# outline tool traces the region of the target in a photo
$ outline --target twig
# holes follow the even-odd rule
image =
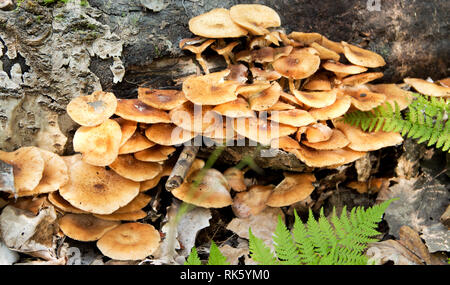
[[[180,186],[184,180],[184,179],[190,168],[196,156],[200,146],[185,146],[181,153],[165,185],[166,191],[171,191]]]

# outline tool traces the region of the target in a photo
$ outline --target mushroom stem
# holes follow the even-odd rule
[[[165,185],[167,191],[171,191],[180,186],[183,182],[196,156],[200,146],[185,146],[182,151]]]
[[[209,70],[207,66],[206,62],[203,58],[201,54],[202,53],[198,53],[197,55],[196,53],[196,59],[201,66],[203,70],[203,71],[205,74],[209,74]]]
[[[296,90],[294,82],[294,79],[291,77],[290,76],[288,81],[289,83],[289,89],[292,95],[293,93],[294,95],[294,90]]]

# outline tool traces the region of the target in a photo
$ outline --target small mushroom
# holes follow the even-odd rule
[[[212,111],[214,107],[206,105],[196,105],[189,101],[171,110],[169,113],[170,118],[173,124],[188,131],[192,131],[197,133],[208,132],[212,131],[215,128],[222,122],[221,116],[216,113]]]
[[[123,119],[124,118],[117,118],[113,119],[120,125],[122,134],[121,139],[120,146],[122,147],[127,141],[127,140],[131,138],[135,132],[137,128],[137,122]]]
[[[197,135],[193,132],[187,131],[173,124],[167,124],[162,123],[158,124],[154,124],[147,128],[145,132],[146,137],[150,140],[160,145],[171,146],[175,145],[182,144],[189,141]]]
[[[306,126],[316,121],[307,111],[298,109],[291,109],[293,110],[279,111],[271,112],[271,116],[268,118],[272,121],[278,122],[283,124],[292,126],[297,127]]]
[[[345,163],[345,158],[335,150],[318,150],[307,147],[302,146],[299,148],[290,150],[289,152],[293,153],[296,157],[310,167],[324,167],[341,164]]]
[[[66,213],[82,214],[89,213],[85,211],[77,208],[72,205],[62,197],[59,193],[59,191],[55,191],[48,194],[48,199],[52,205],[53,205],[58,209]]]
[[[345,78],[341,81],[343,85],[351,86],[355,86],[365,84],[379,78],[383,77],[383,73],[381,72],[370,72],[366,73],[363,73],[350,76],[349,76]]]
[[[245,172],[242,170],[235,167],[231,167],[226,170],[225,170],[223,174],[231,188],[233,190],[237,192],[241,192],[247,190],[247,185],[245,184],[244,177]]]
[[[154,89],[139,87],[138,90],[138,99],[144,103],[154,108],[165,110],[171,110],[179,106],[188,100],[186,98],[183,92],[179,90],[162,90]]]
[[[120,208],[114,212],[113,213],[117,214],[135,212],[141,210],[145,207],[150,203],[152,197],[148,195],[143,193],[139,193],[133,200],[126,205]]]
[[[369,90],[376,93],[387,94],[385,103],[387,102],[394,108],[396,102],[399,107],[399,110],[403,110],[407,108],[412,101],[413,97],[412,92],[404,90],[395,84],[378,84],[372,85],[368,84],[366,85],[369,89]]]
[[[193,103],[199,105],[216,105],[232,101],[237,99],[236,89],[241,83],[230,80],[224,80],[225,77],[229,75],[230,71],[231,70],[227,69],[222,71],[201,76],[191,77],[187,79],[183,82],[183,91],[187,99]]]
[[[109,214],[124,206],[134,199],[138,195],[140,184],[131,180],[122,177],[111,170],[108,170],[103,167],[94,166],[81,161],[73,163],[69,170],[69,182],[60,188],[59,192],[62,197],[76,208],[92,213],[101,214]]]
[[[108,166],[122,177],[129,179],[133,181],[139,182],[147,180],[154,178],[162,171],[162,167],[159,163],[153,162],[146,162],[138,160],[131,154],[126,154],[122,155],[119,155],[113,163]]]
[[[133,222],[134,223],[126,223],[116,227],[105,234],[97,241],[97,248],[106,256],[116,260],[141,260],[152,254],[158,249],[161,238],[159,232],[150,224],[137,223]]]
[[[304,89],[314,91],[330,91],[332,88],[331,82],[327,76],[323,73],[315,73],[315,74],[308,78],[304,84],[303,87]]]
[[[405,78],[404,81],[407,84],[411,86],[418,92],[425,95],[436,97],[449,97],[450,95],[450,87],[441,86],[431,82],[429,82],[425,80],[417,78]]]
[[[368,70],[366,67],[355,65],[349,65],[338,62],[332,61],[327,61],[322,64],[323,68],[334,73],[338,79],[341,79],[349,75],[359,74],[364,72]]]
[[[314,42],[310,44],[310,48],[311,47],[318,51],[318,54],[321,60],[330,60],[339,61],[340,57],[340,55],[334,51],[327,48],[323,46],[316,42]]]
[[[59,221],[59,226],[63,233],[67,236],[75,240],[86,242],[91,241],[95,241],[99,239],[106,233],[111,230],[120,225],[121,222],[107,221],[100,219],[88,214],[65,214]]]
[[[250,109],[257,111],[262,111],[266,110],[274,105],[279,99],[281,95],[282,91],[281,86],[277,83],[279,82],[274,81],[269,88],[265,89],[260,92],[256,93],[254,93],[248,96],[248,100],[250,105]]]
[[[348,61],[356,65],[372,68],[380,67],[385,65],[386,63],[382,57],[376,53],[371,51],[360,48],[354,45],[349,44],[343,41],[341,43],[344,49],[344,54]]]
[[[284,77],[294,79],[303,79],[309,77],[317,71],[320,65],[320,60],[319,56],[313,53],[308,49],[304,48],[297,50],[293,51],[287,56],[282,57],[276,60],[272,64],[273,68]]]
[[[169,115],[164,111],[147,105],[138,99],[117,99],[118,105],[115,114],[125,119],[142,123],[152,124],[159,123],[170,123],[171,121]]]
[[[110,214],[104,215],[94,214],[94,216],[100,219],[108,221],[136,221],[144,218],[148,215],[145,211],[141,210],[137,210],[137,211],[122,213],[117,213],[115,212]]]
[[[337,118],[341,116],[347,112],[350,107],[352,102],[349,96],[345,96],[339,95],[339,91],[337,98],[336,96],[336,101],[332,104],[328,106],[321,108],[310,108],[309,112],[316,120],[321,121]]]
[[[241,4],[230,7],[230,13],[231,19],[240,26],[244,28],[254,35],[263,35],[271,33],[267,28],[273,27],[277,27],[281,25],[281,21],[279,16],[276,11],[269,7],[263,5],[257,4]]]
[[[295,174],[285,173],[283,181],[275,187],[265,203],[271,207],[279,207],[288,206],[305,199],[313,192],[315,188],[312,182],[316,181],[315,175],[307,173]]]
[[[223,174],[215,169],[208,169],[201,173],[202,170],[197,170],[191,173],[185,180],[181,186],[173,190],[172,193],[175,197],[183,201],[200,207],[209,208],[220,208],[228,206],[232,204],[232,199],[230,193],[231,188]]]
[[[175,152],[176,148],[172,146],[169,146],[157,145],[155,146],[145,150],[134,153],[134,157],[138,160],[148,162],[161,162],[167,160],[172,153]]]
[[[272,193],[274,186],[272,185],[252,185],[248,191],[237,193],[233,199],[233,202],[231,206],[233,213],[239,218],[245,219],[251,216],[256,215],[260,213],[267,207],[266,202],[268,198]]]
[[[196,55],[196,59],[201,66],[205,74],[208,74],[209,72],[206,62],[201,55],[206,48],[212,44],[215,40],[211,39],[204,42],[202,44],[198,46],[192,45],[186,45],[181,48],[184,49],[188,50]]]
[[[193,34],[203,37],[210,38],[236,38],[241,37],[247,35],[247,31],[235,23],[230,16],[230,11],[226,9],[222,8],[216,8],[208,12],[192,18],[188,21],[189,29]]]
[[[346,87],[342,90],[345,94],[350,96],[351,100],[353,106],[359,110],[364,111],[368,111],[373,109],[384,103],[386,100],[387,96],[381,93],[377,93],[370,91],[370,89],[363,85],[353,87]]]
[[[342,132],[336,129],[333,129],[332,132],[331,136],[328,140],[317,142],[302,141],[302,145],[303,144],[311,148],[313,148],[319,150],[331,150],[343,148],[347,146],[350,142]]]
[[[264,120],[256,118],[240,118],[235,120],[234,129],[238,134],[264,145],[270,145],[272,139],[281,137],[292,134],[296,132],[297,128],[292,126],[272,122],[270,123]]]
[[[296,149],[300,148],[299,142],[292,138],[288,136],[285,136],[271,140],[271,148],[278,149],[282,149],[288,152],[292,149]]]
[[[89,127],[81,126],[75,133],[73,140],[73,147],[76,152],[82,153],[82,160],[87,163],[98,166],[106,166],[113,162],[116,158],[119,151],[121,139],[121,134],[122,134],[120,125],[115,120],[108,119],[99,126]]]
[[[138,131],[136,131],[119,149],[119,155],[124,154],[126,154],[138,152],[152,147],[155,146],[155,143],[149,140]]]
[[[218,54],[223,56],[228,66],[230,66],[234,60],[234,57],[232,51],[236,46],[240,44],[240,42],[239,41],[235,41],[228,44],[224,47],[218,48],[220,47],[214,46],[212,46],[212,49],[216,51]]]
[[[223,116],[230,117],[230,118],[249,117],[256,117],[255,111],[251,110],[249,104],[244,98],[238,97],[236,100],[225,103],[215,106],[212,110]]]
[[[106,120],[113,115],[116,110],[117,104],[117,99],[113,93],[100,91],[95,91],[90,95],[84,96],[80,96],[70,101],[67,106],[66,110],[69,116],[77,123],[83,126],[93,127],[102,124]]]
[[[281,74],[274,70],[270,70],[266,68],[264,69],[263,69],[256,67],[251,67],[250,70],[252,74],[254,79],[258,81],[272,81],[277,80],[281,78]]]
[[[317,108],[323,108],[332,105],[336,101],[338,90],[335,88],[329,91],[311,91],[307,92],[294,89],[294,96],[301,102],[306,105],[310,107]]]
[[[333,133],[333,130],[325,124],[317,123],[307,127],[305,133],[306,137],[306,141],[312,143],[317,143],[327,141],[330,139]]]

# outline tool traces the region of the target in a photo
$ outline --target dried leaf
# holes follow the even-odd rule
[[[369,259],[369,264],[373,262],[373,263],[378,265],[387,263],[388,261],[392,261],[396,265],[419,265],[423,264],[419,258],[403,246],[398,242],[394,240],[385,240],[387,241],[378,242],[370,244],[367,250],[366,255]]]
[[[212,217],[210,210],[205,208],[196,207],[185,214],[181,219],[179,223],[177,228],[178,232],[178,240],[183,247],[179,254],[183,256],[188,256],[192,248],[195,244],[195,240],[198,232],[202,229],[207,227],[210,225],[209,221]]]
[[[10,250],[1,240],[0,243],[0,265],[11,265],[15,263],[19,260],[19,255],[17,252]]]

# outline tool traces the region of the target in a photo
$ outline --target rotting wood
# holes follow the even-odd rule
[[[165,187],[167,191],[171,191],[176,188],[180,186],[183,182],[185,177],[189,170],[196,156],[200,146],[184,146],[184,147],[169,177],[166,182]]]

